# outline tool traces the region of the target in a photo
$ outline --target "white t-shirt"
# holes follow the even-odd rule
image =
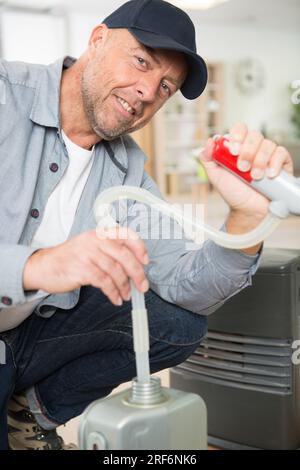
[[[47,202],[41,223],[30,245],[39,248],[54,246],[63,242],[68,238],[75,216],[78,205],[83,191],[92,167],[94,156],[94,148],[90,150],[83,149],[70,140],[62,130],[62,135],[66,146],[69,157],[69,164],[65,172],[60,181],[51,194]],[[28,296],[28,302],[22,305],[5,308],[0,311],[0,332],[14,328],[30,315],[41,300],[49,295],[45,292],[40,290],[32,296]]]
[[[83,190],[90,172],[94,156],[93,150],[87,150],[80,147],[70,140],[62,130],[62,135],[66,145],[69,157],[69,165],[60,181],[48,199],[43,218],[41,223],[32,241],[31,246],[41,248],[52,246],[56,245],[65,241],[68,237]]]

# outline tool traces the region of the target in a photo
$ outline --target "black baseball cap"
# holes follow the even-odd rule
[[[201,95],[206,86],[208,77],[206,64],[202,57],[197,54],[196,46],[195,29],[194,25],[190,18],[185,12],[171,4],[163,0],[130,0],[122,5],[102,22],[110,28],[125,28],[142,44],[152,48],[178,51],[184,54],[188,65],[188,74],[186,79],[181,88],[182,95],[188,99],[194,99]]]

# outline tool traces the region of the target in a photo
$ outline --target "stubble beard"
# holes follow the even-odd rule
[[[101,106],[100,101],[102,97],[94,97],[92,93],[89,89],[85,81],[85,77],[83,75],[81,83],[81,91],[84,109],[90,125],[94,132],[102,139],[110,141],[135,131],[136,129],[127,123],[123,123],[121,122],[113,128],[107,128],[105,124],[105,117],[99,117],[105,114],[105,109],[97,111],[97,103],[100,109]],[[109,109],[106,111],[108,114]],[[139,128],[144,126],[141,125]]]

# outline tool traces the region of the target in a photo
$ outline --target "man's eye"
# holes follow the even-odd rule
[[[161,85],[165,93],[166,92],[167,94],[171,94],[171,91],[168,85],[164,82],[162,82]]]
[[[146,64],[145,58],[144,60],[142,57],[137,57],[137,59],[140,65],[145,66],[146,66],[147,62]]]

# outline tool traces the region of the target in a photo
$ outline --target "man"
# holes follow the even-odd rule
[[[193,99],[201,94],[207,82],[206,64],[196,52],[194,27],[187,15],[180,10],[161,0],[133,0],[123,5],[92,32],[87,51],[76,61],[67,59],[46,67],[2,61],[0,71],[1,85],[1,200],[0,331],[6,346],[7,364],[0,367],[1,448],[6,448],[8,433],[10,449],[69,449],[56,434],[55,428],[81,413],[91,401],[107,395],[118,385],[135,377],[129,295],[129,278],[146,295],[150,330],[150,363],[152,372],[173,366],[185,360],[198,346],[206,332],[206,316],[216,310],[230,297],[251,284],[251,277],[258,268],[261,245],[241,251],[226,250],[207,240],[199,251],[186,252],[185,240],[142,240],[122,226],[97,238],[92,207],[98,193],[111,186],[134,185],[159,194],[156,186],[143,170],[144,155],[127,134],[144,126],[179,88],[186,98]],[[225,229],[230,233],[244,233],[255,227],[267,214],[268,201],[211,160],[212,143],[210,139],[201,158],[211,181],[231,207]],[[284,168],[292,173],[292,161],[287,151],[246,128],[242,123],[231,129],[231,139],[240,145],[239,165],[242,171],[252,170],[253,178],[261,178],[266,171],[274,177]],[[5,428],[8,411],[9,431]]]

